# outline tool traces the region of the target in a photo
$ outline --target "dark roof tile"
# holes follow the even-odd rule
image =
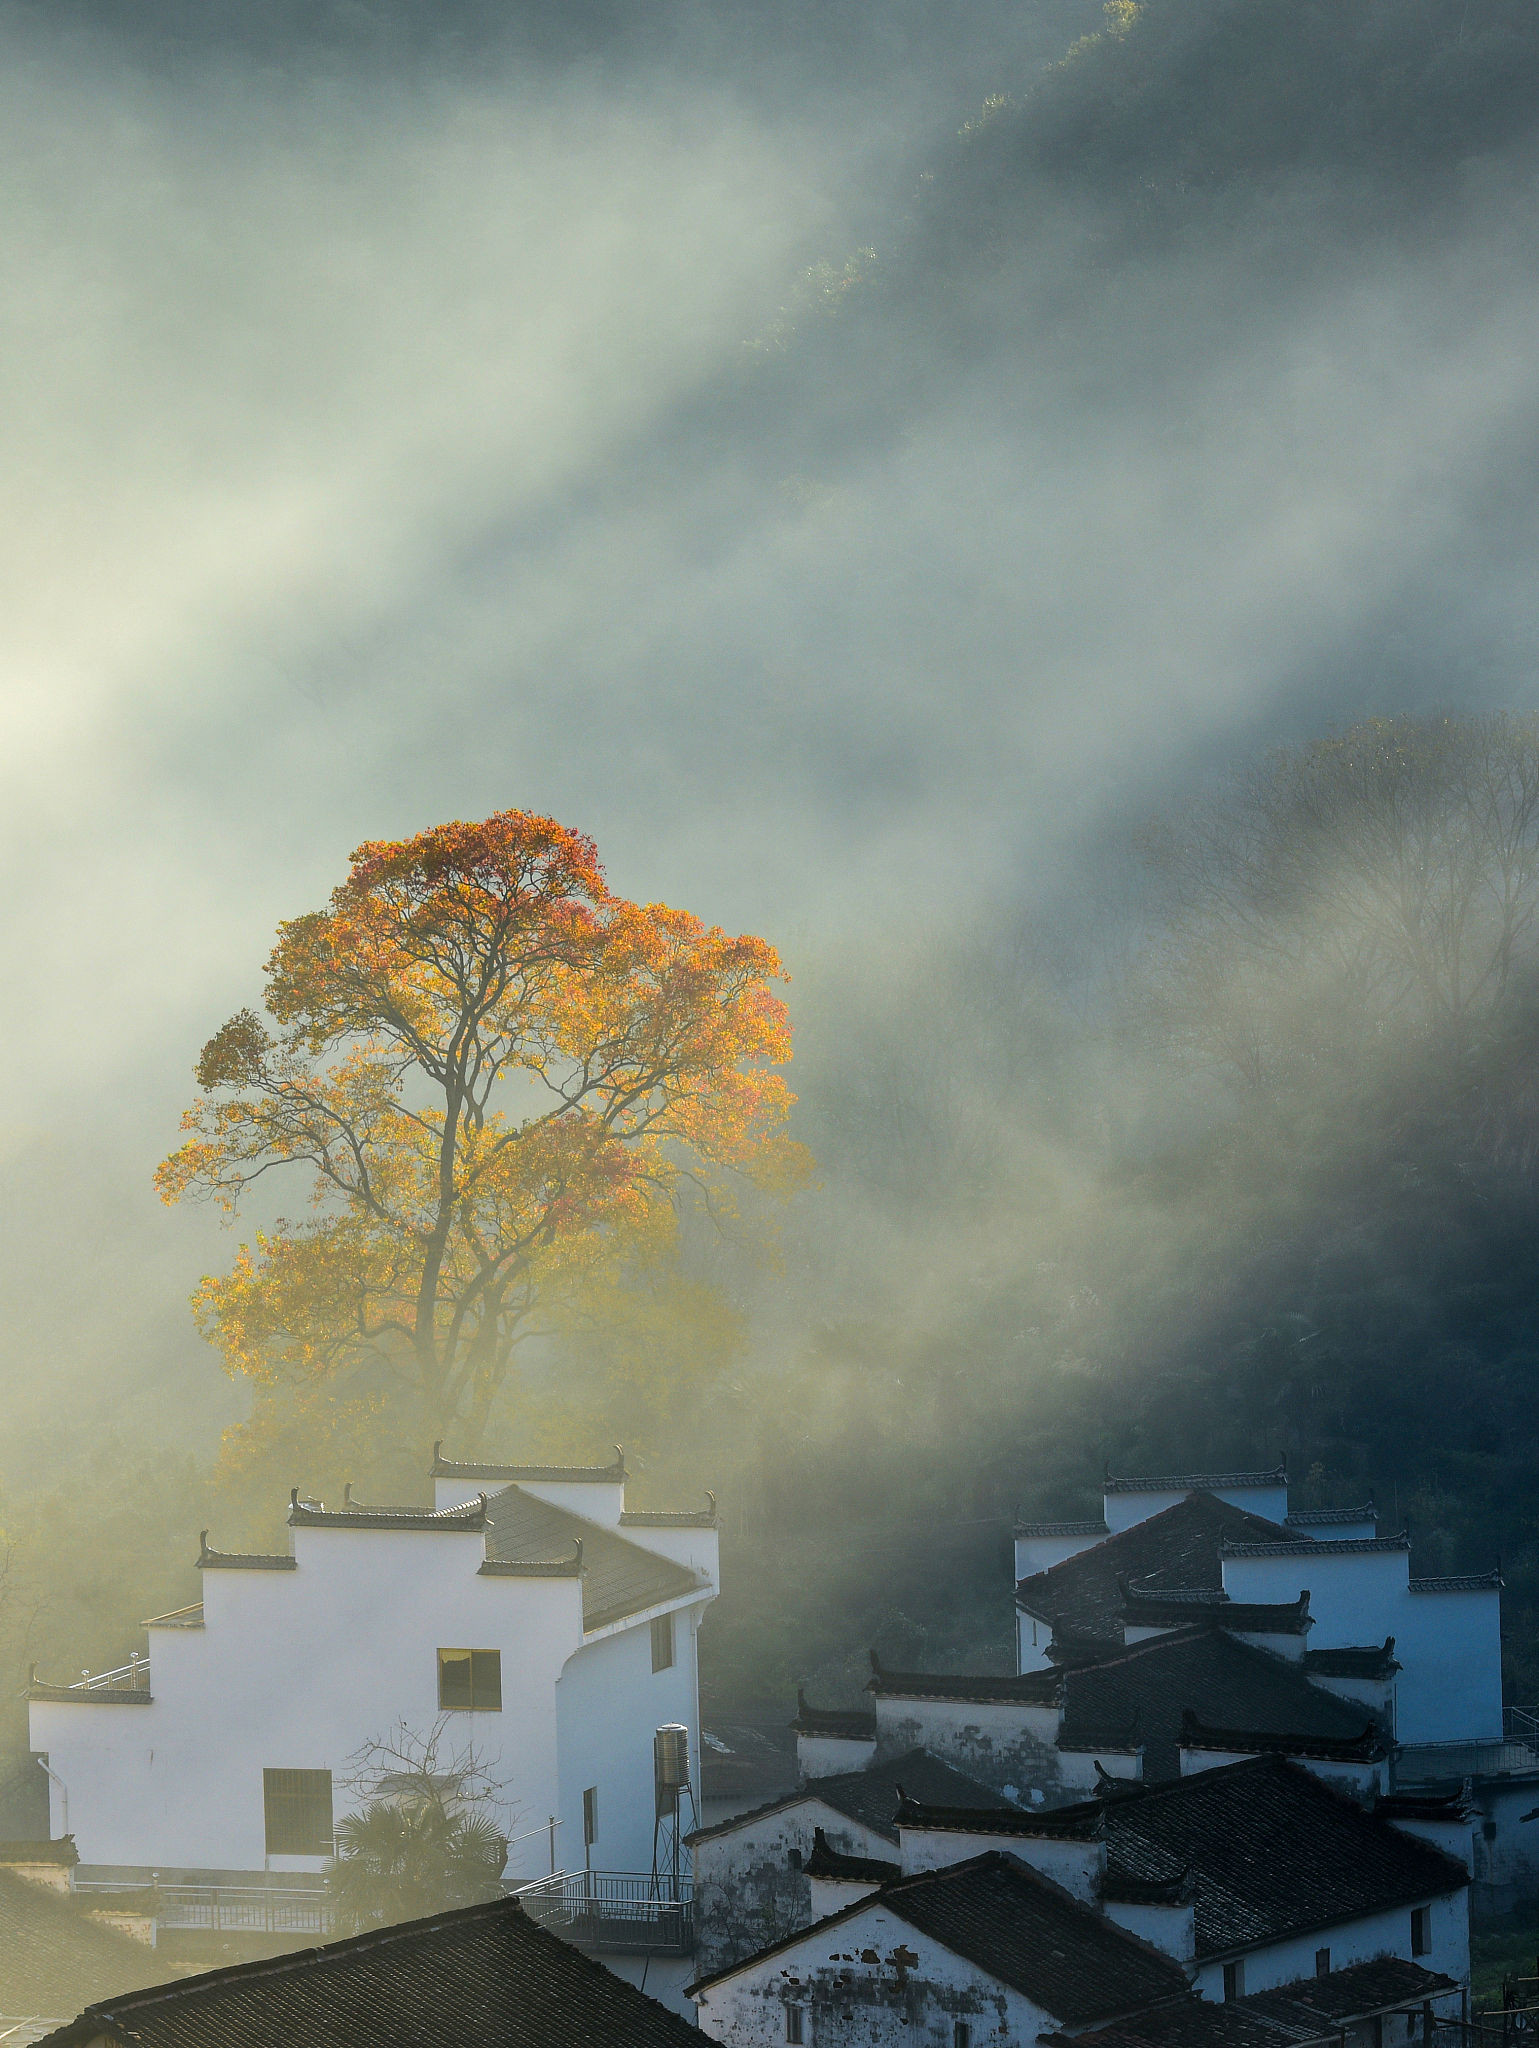
[[[815,1830],[813,1849],[803,1867],[810,1878],[861,1882],[886,1883],[902,1875],[899,1862],[846,1854],[831,1847],[822,1828],[818,1826]]]
[[[1244,1642],[1208,1623],[1197,1623],[1063,1669],[1064,1711],[1060,1740],[1064,1746],[1095,1747],[1095,1735],[1118,1729],[1134,1731],[1144,1746],[1144,1776],[1151,1781],[1179,1776],[1183,1716],[1190,1710],[1208,1724],[1254,1734],[1355,1740],[1361,1735],[1365,1710],[1305,1678],[1298,1663]]]
[[[1285,1519],[1285,1526],[1290,1529],[1352,1525],[1375,1522],[1377,1510],[1374,1503],[1370,1501],[1358,1508],[1343,1508],[1290,1510]]]
[[[0,2012],[15,2015],[33,2014],[59,2018],[120,1987],[160,1982],[170,1973],[156,1953],[118,1930],[89,1917],[78,1899],[6,1870],[0,1870]]]
[[[724,1835],[771,1812],[783,1810],[802,1803],[817,1802],[896,1844],[896,1816],[900,1794],[940,1805],[998,1811],[1003,1804],[1001,1796],[924,1749],[916,1747],[902,1755],[877,1762],[863,1770],[817,1777],[765,1804],[694,1831],[688,1839],[693,1842]]]
[[[1219,1548],[1225,1542],[1282,1540],[1282,1526],[1202,1492],[1196,1494],[1019,1583],[1016,1602],[1027,1612],[1050,1623],[1064,1637],[1122,1642],[1122,1581],[1148,1592],[1223,1590]]]
[[[705,1989],[821,1932],[848,1924],[877,1905],[1068,2025],[1083,2025],[1186,1994],[1187,1980],[1182,1967],[1012,1857],[992,1851],[966,1861],[889,1882],[880,1891],[699,1981],[691,1990]]]
[[[874,1651],[870,1652],[872,1673],[866,1689],[880,1698],[996,1703],[1000,1702],[1051,1705],[1057,1700],[1063,1676],[1055,1669],[1008,1676],[940,1674],[891,1671],[881,1666]]]
[[[1114,1477],[1107,1473],[1102,1487],[1106,1494],[1177,1491],[1188,1493],[1228,1491],[1250,1489],[1274,1489],[1287,1485],[1286,1466],[1281,1466],[1268,1470],[1177,1474],[1148,1477]]]
[[[1302,1662],[1306,1674],[1375,1680],[1386,1679],[1401,1668],[1394,1655],[1395,1638],[1389,1635],[1382,1646],[1347,1646],[1306,1651]]]
[[[1274,1539],[1226,1539],[1221,1546],[1220,1557],[1262,1558],[1269,1557],[1309,1557],[1376,1554],[1410,1550],[1409,1537],[1403,1531],[1393,1536],[1355,1539],[1320,1539],[1290,1536]]]
[[[75,2048],[100,2036],[140,2048],[271,2048],[274,2042],[303,2042],[306,2048],[378,2048],[384,2029],[392,2048],[552,2048],[699,2048],[695,2028],[530,1920],[514,1899],[505,1899],[257,1962],[240,1964],[157,1990],[102,1998],[68,2026],[46,2038],[50,2048]]]
[[[599,1525],[510,1485],[490,1497],[486,1510],[488,1561],[493,1565],[538,1565],[570,1553],[575,1542],[582,1543],[584,1627],[593,1631],[638,1612],[704,1590],[699,1576],[687,1567],[648,1550]]]
[[[506,1483],[522,1480],[584,1484],[624,1482],[626,1474],[623,1450],[617,1445],[615,1462],[605,1467],[572,1467],[531,1464],[458,1463],[441,1457],[441,1442],[435,1442],[430,1477],[473,1481],[488,1480]]]
[[[823,1709],[811,1707],[803,1691],[799,1686],[797,1716],[790,1726],[798,1734],[845,1740],[874,1742],[876,1738],[876,1717],[873,1709]]]
[[[1278,1757],[1265,1757],[1198,1773],[1168,1784],[1110,1792],[1106,1798],[1109,1871],[1158,1881],[1188,1867],[1196,1877],[1196,1939],[1199,1958],[1242,1950],[1460,1889],[1470,1881],[1462,1864],[1433,1846],[1390,1825],[1300,1767]]]

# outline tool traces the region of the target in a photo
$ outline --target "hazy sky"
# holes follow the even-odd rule
[[[768,934],[797,965],[861,934],[880,947],[1057,877],[1081,839],[1235,749],[1362,709],[1468,700],[1530,703],[1534,286],[1504,248],[1503,207],[1473,194],[1466,233],[1407,240],[1277,285],[1265,255],[1187,251],[1127,286],[1126,373],[1086,385],[1008,345],[934,361],[893,431],[792,447],[737,412],[762,337],[809,263],[898,246],[916,178],[987,84],[988,23],[948,58],[945,41],[886,47],[876,9],[870,48],[763,51],[770,90],[730,53],[690,69],[688,45],[441,66],[158,52],[12,21],[0,86],[4,471],[0,489],[5,969],[0,991],[7,1219],[0,1387],[90,1385],[107,1411],[160,1369],[190,1389],[202,1367],[181,1306],[212,1242],[200,1221],[161,1213],[146,1189],[208,1032],[255,993],[273,924],[322,901],[356,842],[517,804],[593,833],[618,889]],[[1145,403],[1141,351],[1152,327],[1188,358],[1158,404]],[[1018,19],[998,25],[1000,86],[1016,90],[1040,52]],[[1041,254],[1044,288],[1082,263],[1071,230]],[[1044,49],[1079,17],[1067,5],[1035,22]]]

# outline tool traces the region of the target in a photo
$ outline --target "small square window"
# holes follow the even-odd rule
[[[954,2021],[953,2026],[952,2048],[972,2048],[972,2030],[969,2022],[959,2019]]]
[[[594,1786],[583,1790],[583,1835],[585,1848],[591,1848],[598,1838],[598,1788]]]
[[[1225,2001],[1236,2000],[1244,1996],[1244,1971],[1242,1959],[1223,1964],[1223,1984]]]
[[[652,1671],[656,1673],[672,1667],[675,1661],[674,1617],[671,1613],[654,1618],[651,1624],[651,1645]]]
[[[1430,1907],[1414,1908],[1411,1914],[1411,1952],[1413,1957],[1426,1956],[1431,1948]]]
[[[1327,1947],[1318,1949],[1315,1953],[1315,1977],[1320,1978],[1329,1975],[1331,1970],[1331,1950]]]
[[[438,1702],[441,1711],[500,1712],[502,1708],[500,1650],[441,1648],[438,1652]]]
[[[801,2006],[788,2003],[785,2007],[785,2039],[790,2048],[801,2048],[805,2042],[804,2019],[804,2011]]]

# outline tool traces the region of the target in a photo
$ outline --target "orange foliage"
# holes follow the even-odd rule
[[[359,848],[326,909],[282,925],[267,967],[266,1020],[244,1010],[209,1041],[196,1068],[202,1094],[183,1118],[185,1141],[157,1172],[164,1200],[201,1195],[236,1213],[252,1184],[280,1167],[296,1167],[309,1180],[310,1217],[260,1233],[227,1274],[203,1280],[194,1307],[232,1372],[266,1387],[383,1378],[412,1396],[414,1429],[473,1443],[518,1345],[565,1287],[618,1253],[665,1241],[686,1180],[727,1201],[734,1178],[784,1192],[806,1173],[806,1156],[787,1136],[790,1022],[771,985],[785,976],[773,948],[754,936],[732,937],[668,906],[632,904],[608,892],[592,841],[547,819],[514,811]]]

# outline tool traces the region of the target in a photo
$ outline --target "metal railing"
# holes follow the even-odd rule
[[[1492,1739],[1485,1741],[1414,1744],[1401,1746],[1394,1755],[1393,1776],[1397,1787],[1475,1777],[1511,1775],[1539,1771],[1539,1742]]]
[[[671,1882],[638,1873],[587,1871],[561,1872],[512,1888],[531,1918],[579,1946],[592,1949],[686,1955],[694,1950],[694,1905],[691,1879],[681,1876],[677,1896],[664,1895]]]
[[[115,1905],[124,1912],[142,1912],[161,1928],[220,1932],[299,1933],[330,1934],[334,1923],[334,1906],[323,1887],[295,1887],[141,1883],[130,1880],[94,1880],[76,1881],[75,1893],[89,1896],[101,1906]]]
[[[68,1690],[148,1690],[150,1682],[149,1658],[135,1653],[128,1664],[95,1674],[82,1672],[80,1678],[69,1686]]]

